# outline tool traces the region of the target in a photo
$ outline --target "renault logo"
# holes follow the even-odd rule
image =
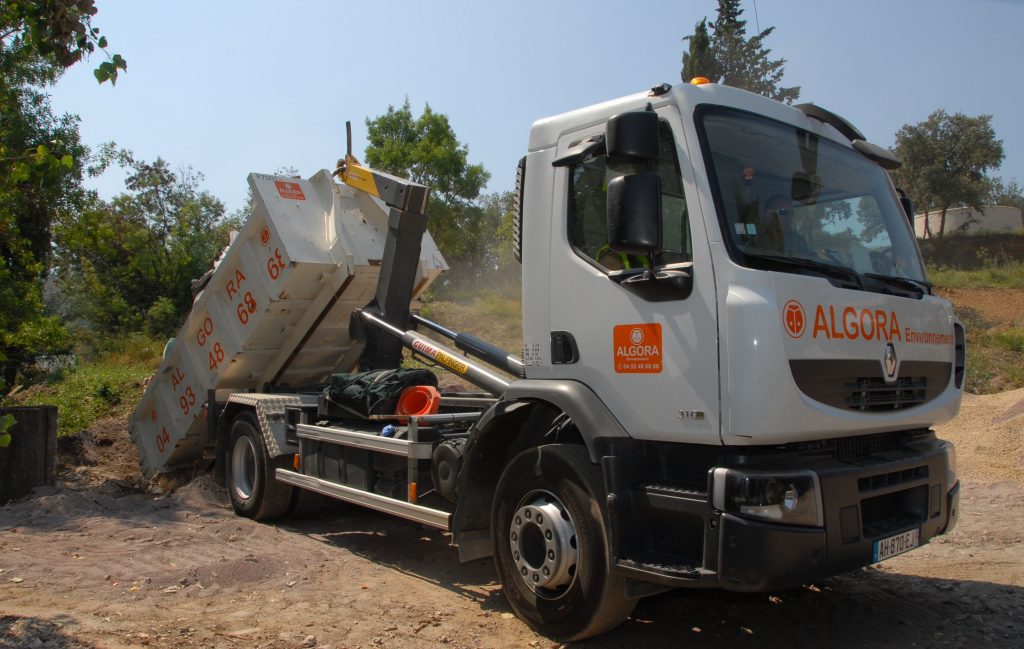
[[[895,381],[897,377],[898,364],[898,360],[893,343],[891,342],[887,344],[884,356],[884,367],[886,375],[886,381],[891,383]]]

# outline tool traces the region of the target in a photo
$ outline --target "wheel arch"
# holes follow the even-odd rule
[[[575,381],[523,380],[514,383],[505,393],[500,401],[482,416],[471,432],[458,482],[459,497],[451,528],[459,545],[461,560],[466,561],[490,555],[490,515],[498,477],[511,459],[524,450],[552,442],[584,445],[591,463],[600,464],[605,439],[629,437],[625,430],[595,393],[583,384]]]
[[[267,450],[271,458],[297,452],[297,447],[286,440],[285,407],[290,406],[300,406],[314,398],[304,395],[288,394],[236,393],[231,395],[223,406],[216,426],[215,455],[216,476],[220,479],[225,478],[224,465],[232,423],[239,413],[249,411],[254,415]]]

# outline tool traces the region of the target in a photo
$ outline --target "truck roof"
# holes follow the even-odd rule
[[[669,92],[656,96],[649,90],[640,92],[537,120],[531,127],[529,143],[529,152],[537,151],[556,146],[558,140],[563,134],[605,122],[611,116],[631,110],[643,110],[650,102],[655,108],[672,103],[684,108],[691,108],[701,104],[711,104],[728,106],[762,115],[803,128],[847,146],[850,141],[832,127],[810,118],[802,111],[794,107],[748,91],[720,84],[712,83],[704,85],[680,84],[673,86]]]

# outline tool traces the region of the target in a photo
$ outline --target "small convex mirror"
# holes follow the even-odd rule
[[[654,161],[658,159],[659,144],[659,121],[656,113],[652,111],[633,111],[614,116],[607,122],[606,133],[607,154],[611,158],[622,158],[649,161]]]

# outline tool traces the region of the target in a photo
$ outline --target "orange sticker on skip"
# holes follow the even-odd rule
[[[662,369],[662,338],[661,325],[657,323],[643,323],[637,324],[616,325],[613,330],[614,362],[616,373],[660,373]]]
[[[277,190],[282,198],[294,200],[305,200],[305,197],[301,187],[298,183],[278,180],[275,180],[274,183]]]

